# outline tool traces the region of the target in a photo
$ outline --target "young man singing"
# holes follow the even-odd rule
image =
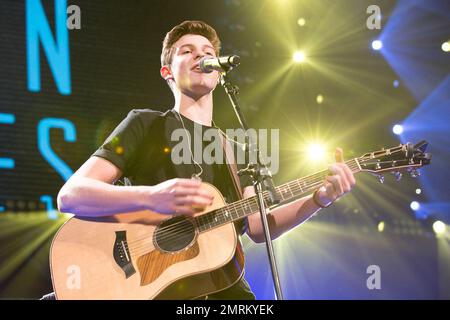
[[[196,162],[191,150],[191,163],[173,164],[170,151],[175,144],[170,139],[172,130],[181,129],[186,130],[190,137],[194,137],[196,128],[216,130],[213,120],[213,92],[219,81],[219,72],[203,73],[199,67],[199,60],[206,56],[217,57],[220,51],[220,40],[212,27],[201,21],[185,21],[171,30],[164,39],[161,58],[161,76],[168,84],[173,93],[175,102],[173,108],[164,113],[148,109],[132,110],[113,132],[99,149],[82,165],[60,190],[58,197],[58,207],[61,212],[69,212],[79,216],[97,217],[142,210],[150,210],[163,214],[193,216],[200,208],[204,208],[213,203],[212,195],[200,189],[201,184],[198,179],[191,179],[193,175],[214,185],[230,203],[240,198],[238,189],[242,190],[242,197],[247,198],[255,195],[254,189],[247,178],[241,178],[239,188],[233,187],[233,178],[228,164],[208,164]],[[350,191],[355,184],[354,176],[348,166],[344,163],[342,150],[336,149],[336,162],[330,168],[331,173],[313,196],[307,196],[272,210],[269,216],[270,231],[274,239],[305,221],[322,207],[326,207],[338,198]],[[254,299],[255,297],[242,276],[235,284],[219,292],[208,294],[205,298],[214,299]],[[265,241],[259,214],[253,214],[235,224],[238,234],[246,233],[254,241],[258,243]],[[113,184],[121,177],[126,177],[132,185],[118,186]]]

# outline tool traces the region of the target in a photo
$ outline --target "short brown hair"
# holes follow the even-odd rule
[[[183,35],[190,34],[199,35],[203,36],[209,40],[213,46],[216,54],[218,56],[220,52],[220,48],[221,44],[220,40],[215,30],[209,25],[202,21],[185,21],[180,24],[176,26],[170,31],[166,35],[164,39],[163,44],[161,56],[161,66],[170,65],[172,61],[173,50],[173,44],[179,40]]]

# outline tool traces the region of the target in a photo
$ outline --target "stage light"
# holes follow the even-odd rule
[[[421,195],[422,190],[419,188],[418,187],[415,191],[415,193],[419,195],[420,193]]]
[[[393,126],[392,130],[394,134],[399,135],[403,133],[403,126],[399,124],[397,124]]]
[[[449,52],[450,50],[450,41],[447,41],[443,43],[441,47],[444,52]]]
[[[437,220],[439,221],[435,221],[432,226],[433,226],[433,231],[438,235],[445,233],[446,229],[446,225],[441,221]]]
[[[304,53],[300,51],[298,51],[294,53],[293,57],[293,61],[296,63],[301,63],[305,61],[306,57]]]
[[[322,95],[319,94],[318,96],[317,94],[316,101],[319,105],[320,104],[322,103],[324,99]]]
[[[410,204],[410,208],[415,211],[419,210],[420,206],[419,202],[415,201],[412,201]]]
[[[383,232],[385,227],[385,223],[386,222],[382,221],[378,223],[378,227],[377,227],[379,232]]]
[[[372,41],[372,48],[375,50],[380,50],[383,46],[383,44],[381,40],[376,40]]]
[[[298,25],[300,26],[304,26],[306,24],[306,20],[303,18],[299,18],[297,21]]]
[[[309,143],[307,150],[308,156],[311,160],[315,160],[316,161],[324,159],[325,157],[326,151],[325,153],[325,148],[322,144],[318,143],[311,143],[310,145]]]
[[[399,81],[398,80],[394,80],[393,82],[393,86],[396,88],[399,87]]]

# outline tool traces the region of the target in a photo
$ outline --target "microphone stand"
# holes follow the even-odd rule
[[[283,300],[278,271],[267,218],[267,207],[265,202],[263,192],[267,191],[269,195],[269,206],[280,202],[280,198],[276,192],[271,174],[267,167],[261,163],[260,152],[253,136],[248,134],[248,125],[241,111],[237,96],[239,92],[239,88],[231,84],[227,77],[227,73],[232,68],[223,68],[227,71],[221,72],[221,84],[224,88],[230,100],[238,120],[246,135],[246,145],[250,153],[254,151],[257,156],[256,163],[252,162],[252,157],[250,157],[249,162],[246,168],[239,170],[238,175],[249,175],[252,179],[257,197],[259,209],[265,237],[266,247],[271,269],[277,300]]]

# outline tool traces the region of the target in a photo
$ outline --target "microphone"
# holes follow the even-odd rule
[[[240,64],[240,57],[236,55],[231,55],[229,56],[225,56],[214,58],[203,57],[200,61],[199,66],[202,72],[206,73],[210,73],[214,70],[223,72],[227,72]]]

